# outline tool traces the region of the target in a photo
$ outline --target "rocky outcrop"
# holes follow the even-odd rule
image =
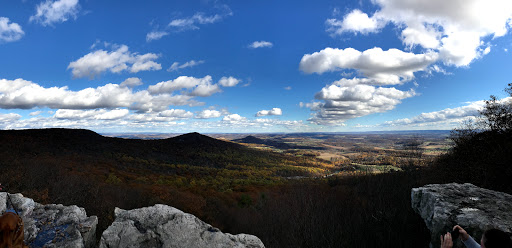
[[[94,247],[96,244],[95,234],[98,221],[96,216],[87,217],[85,209],[73,205],[71,206],[64,206],[60,204],[53,204],[43,205],[36,202],[32,199],[24,197],[22,194],[9,194],[12,203],[22,218],[24,223],[24,231],[25,243],[31,247]],[[2,214],[7,210],[13,208],[7,201],[7,192],[0,192],[0,213]]]
[[[241,234],[235,235],[224,233],[199,219],[193,215],[181,211],[170,206],[158,204],[154,206],[130,210],[115,209],[116,220],[103,232],[100,243],[100,248],[121,247],[185,247],[189,248],[200,247],[245,247],[252,248],[265,247],[260,239],[253,235]]]
[[[484,231],[491,228],[499,229],[512,234],[512,195],[507,194],[478,187],[469,183],[461,184],[452,183],[450,184],[434,184],[412,189],[411,195],[412,207],[424,220],[426,225],[431,233],[431,240],[430,247],[440,247],[440,235],[452,229],[453,226],[457,224],[463,227],[475,240],[479,240]],[[459,240],[454,247],[464,247]]]
[[[111,247],[185,247],[189,248],[200,247],[232,247],[263,248],[264,246],[261,240],[255,236],[246,234],[234,235],[222,232],[192,215],[166,205],[154,205],[156,206],[129,210],[115,209],[116,220],[102,234],[100,246],[104,248]],[[42,205],[29,198],[24,197],[20,194],[9,194],[12,203],[23,220],[24,224],[25,243],[30,247],[56,247],[83,248],[96,247],[95,231],[99,219],[95,216],[87,217],[85,209],[75,206],[64,206],[60,204],[54,204]],[[13,208],[7,200],[7,193],[0,191],[0,214]]]

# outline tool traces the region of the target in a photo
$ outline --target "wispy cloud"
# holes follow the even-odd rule
[[[269,48],[273,46],[273,43],[266,41],[254,41],[254,42],[248,45],[248,47],[254,49],[259,48],[263,48],[267,47]]]
[[[180,70],[178,69],[183,69],[189,67],[193,67],[204,63],[206,61],[202,60],[196,61],[195,60],[191,60],[191,61],[186,62],[180,65],[179,62],[175,62],[166,70],[170,72]]]
[[[165,31],[153,31],[149,33],[148,33],[146,37],[146,41],[149,42],[154,40],[158,40],[167,35],[169,35],[169,33]]]
[[[211,15],[207,15],[202,12],[198,12],[191,16],[186,18],[174,19],[167,26],[171,28],[175,31],[196,30],[200,28],[199,26],[202,25],[215,23],[220,21],[226,17],[234,15],[230,8],[226,5],[221,6],[217,6],[217,9],[221,9],[221,13]]]
[[[379,125],[386,127],[395,127],[405,128],[426,127],[424,126],[446,129],[452,129],[459,125],[465,120],[476,119],[480,115],[479,111],[483,110],[485,105],[485,101],[476,101],[470,102],[467,105],[455,108],[448,108],[438,111],[428,112],[409,118],[404,118],[386,122]],[[512,100],[512,98],[510,97],[500,100],[503,102]]]
[[[46,1],[39,4],[36,9],[36,14],[30,17],[29,21],[34,21],[46,26],[50,25],[51,26],[56,23],[61,23],[66,21],[70,18],[77,19],[80,9],[79,0],[58,0],[54,1],[50,0],[46,0]]]

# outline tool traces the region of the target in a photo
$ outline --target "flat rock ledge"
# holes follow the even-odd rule
[[[115,209],[116,220],[103,232],[100,242],[99,248],[128,247],[163,247],[168,248],[223,247],[236,247],[259,248],[264,246],[261,240],[254,235],[242,234],[235,235],[224,233],[199,219],[193,215],[181,211],[175,208],[165,205],[158,204],[154,206],[130,210]]]
[[[424,220],[427,227],[431,233],[431,240],[430,247],[440,247],[440,235],[445,233],[457,224],[461,226],[478,242],[485,230],[493,228],[499,229],[512,234],[512,195],[504,193],[481,188],[469,183],[462,184],[452,183],[449,184],[434,184],[412,189],[411,194],[412,207]],[[458,240],[454,247],[464,247]]]
[[[96,246],[95,234],[98,218],[95,216],[88,217],[84,208],[81,208],[74,205],[70,206],[64,206],[60,204],[54,204],[42,205],[29,198],[23,197],[23,194],[9,194],[12,203],[24,221],[24,231],[25,243],[30,247],[69,247],[78,248],[83,247],[87,248]],[[7,210],[12,209],[12,205],[8,204],[6,192],[0,192],[0,214],[2,214]]]

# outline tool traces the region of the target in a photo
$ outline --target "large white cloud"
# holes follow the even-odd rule
[[[4,17],[0,17],[0,43],[3,42],[12,42],[21,39],[24,34],[24,32],[19,24],[11,22],[10,22],[9,18]]]
[[[328,71],[332,71],[342,69],[353,69],[358,71],[364,76],[371,80],[371,84],[378,84],[382,85],[391,84],[397,84],[414,78],[414,72],[425,70],[428,66],[436,61],[438,57],[437,53],[431,52],[423,54],[416,54],[395,49],[391,49],[384,51],[380,48],[376,47],[362,52],[352,48],[341,49],[333,48],[326,48],[318,52],[311,54],[305,54],[301,60],[299,66],[300,70],[309,73],[316,73],[321,74]]]
[[[375,0],[374,3],[380,7],[371,17],[359,10],[355,10],[345,16],[342,21],[334,19],[327,19],[328,31],[336,35],[345,32],[360,32],[365,33],[377,31],[388,23],[394,23],[401,31],[401,38],[404,44],[410,47],[418,45],[426,49],[433,49],[439,52],[441,58],[446,65],[467,66],[475,59],[483,56],[488,44],[484,42],[487,37],[494,38],[505,35],[510,30],[512,14],[512,1],[506,0],[456,0],[448,1],[442,0],[420,1],[398,0]]]
[[[400,104],[402,100],[416,95],[415,90],[403,91],[393,88],[378,87],[367,85],[353,84],[352,80],[339,80],[325,87],[315,95],[315,98],[324,102],[314,102],[305,104],[301,103],[301,106],[310,108],[314,112],[309,121],[321,125],[344,125],[345,121],[351,119],[382,112],[388,111],[394,109],[396,105]]]
[[[305,105],[315,112],[309,120],[318,124],[332,125],[341,124],[346,120],[392,109],[404,99],[415,95],[415,90],[403,91],[394,88],[374,87],[379,86],[401,84],[413,80],[417,72],[425,71],[427,75],[433,72],[447,73],[438,63],[456,66],[467,66],[474,60],[479,58],[490,52],[491,39],[505,35],[512,25],[512,1],[506,0],[487,1],[483,0],[459,0],[447,1],[443,0],[421,1],[397,0],[376,0],[371,2],[379,7],[375,13],[368,14],[356,9],[352,10],[341,19],[326,19],[327,31],[334,36],[349,33],[361,33],[366,35],[381,31],[387,24],[393,24],[400,32],[399,37],[407,49],[418,48],[419,53],[406,52],[396,49],[383,50],[376,47],[361,52],[352,48],[339,49],[335,48],[328,48],[312,54],[305,54],[298,67],[305,73],[322,73],[339,70],[353,70],[359,74],[351,79],[344,78],[325,87],[314,96],[318,101]]]
[[[118,73],[127,70],[133,73],[141,71],[156,70],[161,70],[161,64],[154,62],[160,56],[153,53],[139,54],[130,52],[128,46],[124,45],[120,45],[117,49],[112,51],[98,50],[85,55],[77,60],[70,63],[67,69],[72,69],[73,77],[78,78],[87,77],[92,78],[108,70],[114,73]]]
[[[162,111],[168,108],[168,106],[176,106],[183,105],[196,106],[202,104],[193,100],[193,96],[185,95],[174,95],[163,92],[160,94],[151,94],[147,90],[135,91],[131,88],[115,84],[108,84],[94,88],[88,88],[77,91],[68,90],[68,87],[56,87],[46,88],[30,81],[20,79],[12,80],[0,79],[0,108],[9,109],[29,109],[37,107],[46,107],[54,109],[78,109],[117,108],[126,108],[139,111]]]
[[[53,25],[55,23],[64,22],[71,18],[76,19],[78,15],[80,9],[79,0],[58,0],[54,1],[50,0],[46,0],[38,5],[36,9],[36,14],[30,17],[30,21],[35,21],[40,23],[45,26],[49,25]]]
[[[282,110],[279,108],[273,108],[270,110],[262,110],[257,112],[256,117],[266,116],[275,115],[282,115]]]

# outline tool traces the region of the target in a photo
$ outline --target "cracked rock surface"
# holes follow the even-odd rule
[[[430,247],[440,247],[440,235],[449,231],[457,224],[464,228],[475,240],[479,241],[483,233],[487,230],[493,228],[499,229],[512,234],[512,195],[482,188],[476,186],[468,183],[463,184],[452,183],[448,184],[432,184],[417,188],[413,188],[411,192],[411,201],[413,210],[422,217],[431,233],[431,240]],[[454,247],[464,247],[459,240]]]
[[[25,243],[30,247],[90,247],[94,247],[96,243],[95,237],[96,227],[98,220],[96,216],[92,216],[88,217],[84,209],[74,205],[70,206],[64,206],[60,204],[51,204],[43,205],[36,202],[30,198],[23,197],[23,194],[8,194],[16,210],[22,218],[24,223],[24,233]],[[13,208],[7,200],[7,192],[0,192],[0,214],[2,214],[7,210],[12,210]]]
[[[264,246],[260,239],[253,235],[243,234],[234,235],[222,232],[192,215],[172,207],[165,205],[158,204],[154,206],[130,210],[115,209],[116,220],[103,232],[100,243],[100,248],[125,247],[185,247],[189,248],[200,247],[236,247],[259,248]]]

